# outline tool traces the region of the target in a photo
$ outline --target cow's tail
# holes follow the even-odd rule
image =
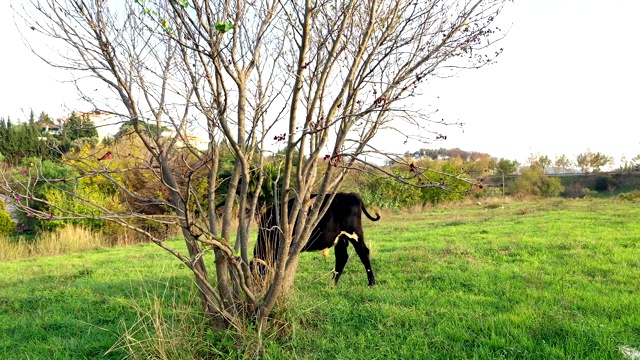
[[[381,218],[380,215],[376,209],[375,213],[376,217],[375,218],[370,215],[367,211],[364,205],[364,203],[362,203],[361,207],[365,215],[372,221],[377,221]]]

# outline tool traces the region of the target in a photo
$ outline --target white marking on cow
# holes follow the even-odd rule
[[[336,245],[341,235],[344,235],[348,237],[357,242],[359,239],[357,234],[355,233],[351,234],[347,232],[343,231],[341,231],[336,237],[334,241],[334,245]]]
[[[622,353],[625,358],[636,360],[640,359],[640,350],[637,349],[630,346],[624,345],[623,346],[619,346],[619,349]]]

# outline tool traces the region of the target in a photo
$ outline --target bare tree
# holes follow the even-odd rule
[[[563,174],[566,173],[566,170],[572,167],[573,163],[571,160],[569,160],[564,154],[558,157],[557,157],[554,163],[556,169],[561,169]]]
[[[552,160],[545,155],[542,155],[538,153],[534,154],[531,154],[528,159],[528,162],[531,167],[537,167],[541,168],[542,172],[546,174],[546,168],[550,166],[552,164]]]
[[[631,159],[632,167],[633,171],[639,171],[640,169],[640,154],[638,154]]]
[[[613,163],[613,157],[605,155],[599,152],[595,153],[588,149],[586,152],[578,155],[576,159],[576,163],[580,168],[583,173],[589,173],[593,168],[593,172],[600,172],[601,168],[609,164]]]
[[[577,155],[576,159],[576,163],[577,165],[581,170],[585,174],[589,172],[591,168],[591,163],[590,161],[592,153],[590,151],[586,151],[588,152]]]
[[[400,157],[380,153],[368,143],[380,132],[390,130],[403,133],[407,138],[429,135],[432,120],[410,102],[433,76],[441,76],[443,69],[460,69],[488,65],[501,51],[489,47],[502,36],[493,23],[502,8],[504,0],[410,2],[391,0],[345,1],[280,0],[192,1],[135,0],[119,6],[103,0],[36,0],[21,12],[26,28],[49,38],[61,55],[55,62],[43,54],[42,58],[52,65],[68,69],[77,76],[79,89],[87,99],[128,121],[151,159],[139,159],[127,168],[114,169],[102,162],[74,159],[83,176],[99,176],[116,185],[122,197],[135,199],[139,207],[117,212],[96,206],[95,215],[141,232],[182,261],[194,274],[206,313],[214,326],[243,328],[249,318],[263,328],[278,299],[292,287],[301,250],[326,209],[321,205],[325,195],[337,193],[348,170],[376,171],[419,186],[445,186],[420,180],[424,170],[407,163],[407,177],[401,177],[363,159],[372,153],[402,161]],[[267,168],[278,170],[272,202],[279,207],[278,234],[281,238],[278,259],[272,266],[274,276],[266,284],[255,279],[250,270],[249,239],[264,182],[274,180]],[[183,254],[131,221],[139,218],[180,227],[189,251]],[[155,177],[163,187],[166,197],[144,196],[126,186],[115,173],[140,170]],[[235,161],[224,195],[217,192],[219,161],[224,146],[229,148]],[[7,178],[4,188],[21,196],[24,211],[39,198],[26,187]],[[99,100],[81,83],[84,76],[99,80],[116,96]],[[189,131],[206,132],[210,146],[204,152],[191,145]],[[143,208],[159,204],[171,210],[167,214],[144,214]],[[206,181],[206,202],[200,201],[195,182]],[[274,142],[284,147],[279,161],[269,154]],[[222,195],[225,202],[220,215],[214,210]],[[88,216],[68,211],[64,219]],[[173,129],[171,136],[162,136],[161,128]],[[213,260],[214,274],[208,269],[207,259]],[[58,179],[40,179],[56,186]],[[240,209],[234,223],[234,206]],[[34,216],[47,217],[45,213],[33,212]]]

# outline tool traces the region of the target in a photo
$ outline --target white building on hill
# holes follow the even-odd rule
[[[94,124],[98,133],[98,138],[102,140],[107,137],[113,137],[127,120],[114,114],[98,110],[95,110],[90,112],[78,112],[77,115],[88,117]],[[189,132],[187,132],[186,141],[192,146],[199,150],[204,151],[208,150],[209,140]],[[167,129],[160,134],[164,137],[173,138],[177,135],[176,131]],[[185,147],[185,142],[180,137],[175,144],[179,147]]]
[[[187,131],[186,140],[190,145],[201,151],[207,151],[209,144],[209,140],[188,132]],[[178,136],[175,130],[166,129],[160,134],[164,137],[171,138]],[[178,138],[176,142],[176,147],[184,147],[185,143],[182,138]]]
[[[95,126],[98,133],[98,138],[101,140],[108,137],[113,137],[117,133],[121,126],[126,120],[114,114],[98,110],[88,112],[78,112],[77,115],[83,117],[81,116],[85,116],[94,123]]]

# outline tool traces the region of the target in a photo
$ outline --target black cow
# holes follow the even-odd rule
[[[365,243],[361,220],[362,211],[371,221],[377,221],[381,218],[377,212],[375,219],[366,210],[362,200],[358,194],[350,193],[336,193],[332,202],[326,212],[312,232],[307,244],[303,247],[302,251],[313,251],[322,250],[325,257],[331,247],[335,246],[335,256],[336,260],[333,279],[335,284],[337,284],[349,257],[347,250],[348,244],[352,243],[366,270],[370,287],[375,284],[375,278],[370,263],[369,250]],[[263,263],[274,264],[277,259],[277,251],[280,238],[276,232],[280,230],[276,221],[276,206],[270,206],[260,218],[260,228],[256,245],[254,249],[254,258],[260,260],[258,267],[260,275],[264,275],[266,271]],[[293,207],[294,198],[288,201],[289,210]],[[326,195],[322,206],[325,206],[331,195]]]

